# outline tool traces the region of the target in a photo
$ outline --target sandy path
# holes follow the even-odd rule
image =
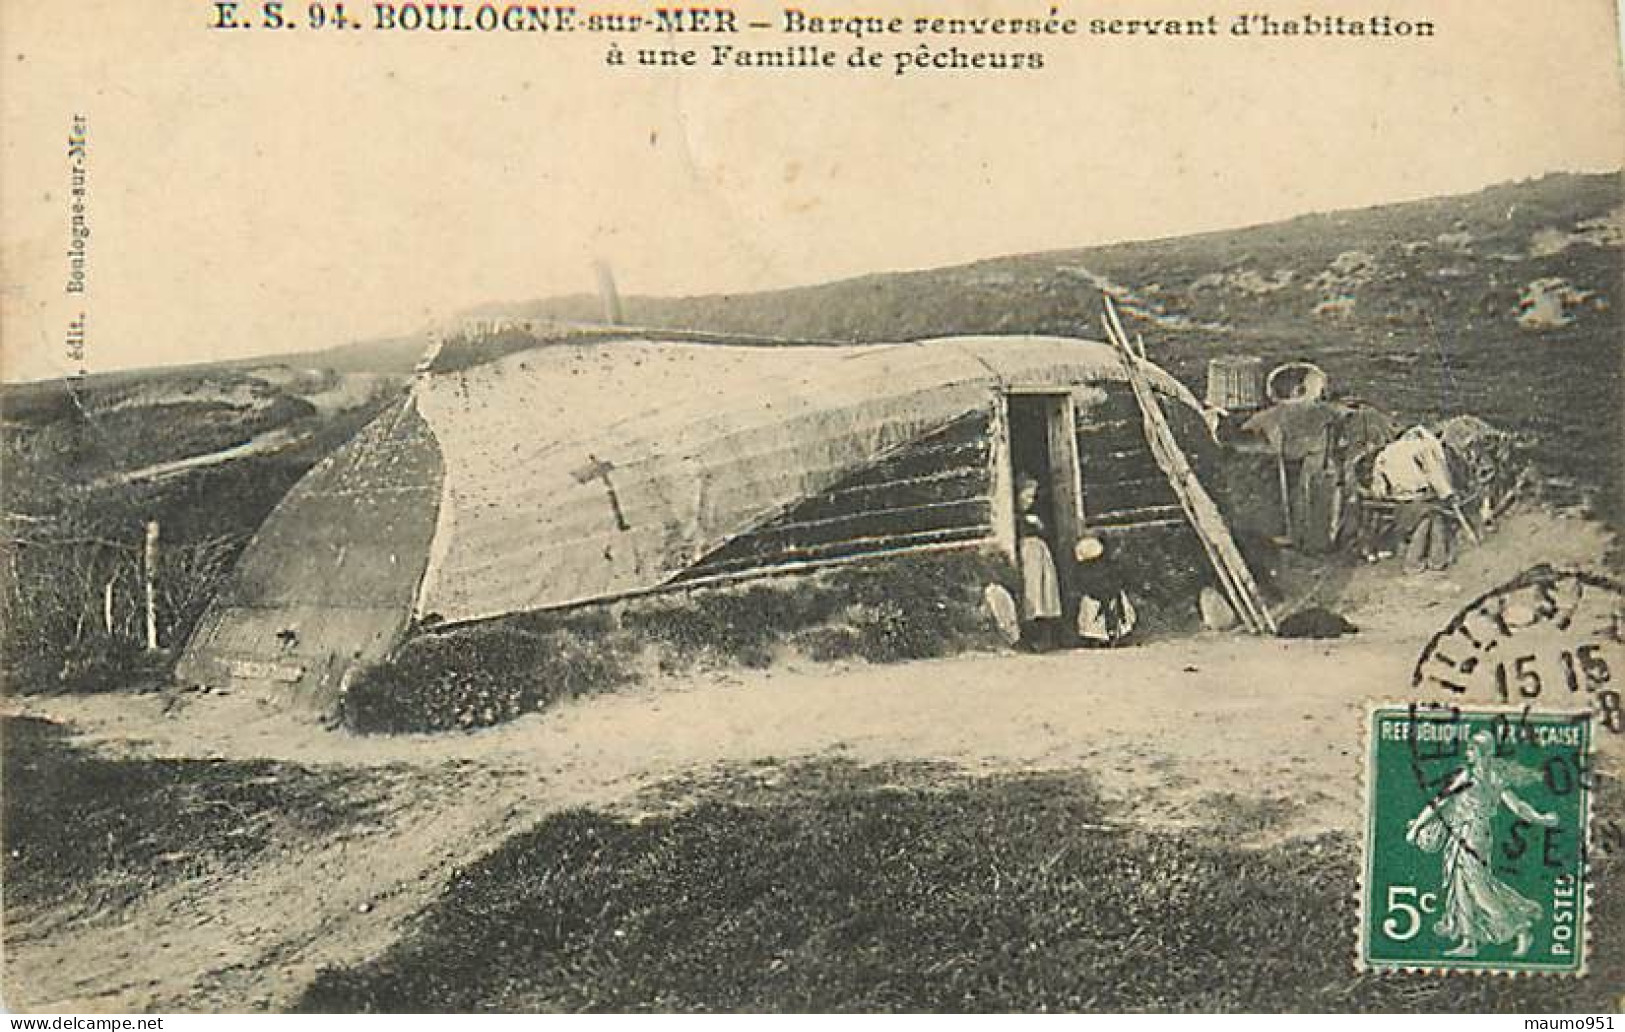
[[[1348,827],[1357,785],[1358,702],[1368,678],[1346,674],[1388,654],[1366,643],[1330,650],[1316,645],[1219,640],[1149,648],[1129,654],[1080,653],[1049,657],[980,656],[912,665],[710,679],[675,689],[640,691],[583,702],[497,730],[449,739],[355,740],[261,712],[203,754],[268,755],[301,763],[379,767],[386,808],[379,822],[310,848],[286,849],[253,867],[170,887],[107,921],[61,928],[46,916],[10,929],[6,977],[11,1005],[59,1011],[278,1008],[288,1006],[323,964],[352,963],[382,951],[410,916],[439,893],[450,874],[549,813],[574,804],[634,804],[638,790],[671,775],[773,757],[782,760],[831,753],[860,762],[931,759],[982,771],[1083,768],[1098,776],[1105,793],[1134,807],[1137,820],[1175,824],[1202,819],[1203,800],[1216,791],[1293,802],[1293,828]],[[117,716],[87,699],[36,709],[84,728],[88,740],[144,755],[195,755],[199,723],[219,718]],[[1269,685],[1281,656],[1345,677],[1316,676],[1313,686]],[[145,743],[116,738],[140,724]],[[147,736],[147,719],[163,722],[164,735]],[[248,711],[254,704],[242,699],[220,708]]]
[[[264,757],[309,765],[369,768],[384,801],[379,820],[311,847],[283,849],[253,867],[177,885],[95,923],[67,925],[46,914],[7,928],[6,984],[9,1004],[53,1010],[281,1009],[294,1000],[320,966],[360,961],[385,949],[453,873],[551,812],[573,805],[636,806],[638,791],[672,776],[761,760],[836,755],[859,762],[926,759],[974,771],[1083,769],[1140,824],[1173,826],[1212,821],[1222,798],[1272,804],[1283,816],[1270,837],[1358,826],[1360,719],[1368,699],[1407,698],[1411,665],[1426,637],[1464,601],[1537,560],[1566,566],[1594,560],[1605,541],[1581,523],[1554,535],[1550,522],[1529,518],[1515,522],[1451,573],[1398,580],[1379,571],[1361,571],[1341,589],[1366,633],[1333,643],[1208,636],[1117,651],[1028,656],[978,655],[888,667],[819,667],[704,676],[582,701],[496,729],[465,735],[360,738],[329,731],[246,696],[110,696],[9,701],[8,709],[72,723],[85,743],[112,752],[160,756]],[[1617,768],[1624,755],[1617,737],[1605,744],[1604,765]]]

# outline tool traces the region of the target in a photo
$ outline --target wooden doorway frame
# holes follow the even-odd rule
[[[1086,534],[1081,461],[1077,445],[1076,406],[1072,391],[1051,386],[1009,387],[999,390],[995,407],[995,466],[992,480],[996,494],[993,516],[995,536],[1011,561],[1017,560],[1016,519],[1014,492],[1014,453],[1010,407],[1012,400],[1041,398],[1046,401],[1045,419],[1051,483],[1045,486],[1051,491],[1055,541],[1056,563],[1064,591],[1070,594],[1074,585],[1075,551],[1078,540]]]

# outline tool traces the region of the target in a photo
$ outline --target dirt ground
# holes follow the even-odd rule
[[[571,703],[485,732],[437,736],[353,737],[246,695],[152,694],[6,699],[3,711],[70,724],[78,744],[122,756],[260,759],[367,771],[384,800],[371,821],[317,844],[276,850],[263,862],[162,888],[120,912],[85,917],[50,911],[5,915],[5,1001],[9,1008],[58,1011],[280,1010],[290,1005],[322,966],[357,963],[384,950],[457,871],[552,812],[581,804],[636,813],[652,785],[722,767],[834,755],[860,763],[930,759],[978,771],[1085,770],[1127,819],[1150,826],[1185,826],[1262,808],[1281,816],[1255,831],[1258,843],[1359,826],[1361,723],[1368,700],[1409,698],[1410,670],[1427,638],[1465,602],[1537,563],[1598,569],[1611,543],[1602,528],[1577,518],[1532,509],[1516,513],[1449,572],[1401,576],[1393,562],[1363,568],[1289,601],[1326,601],[1361,627],[1361,634],[1334,641],[1286,641],[1213,634],[1120,650],[1031,655],[984,654],[895,666],[808,666],[704,674]],[[1599,764],[1612,773],[1625,755],[1620,736],[1599,732]]]

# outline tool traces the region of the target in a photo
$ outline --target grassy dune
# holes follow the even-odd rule
[[[110,912],[164,887],[223,868],[249,863],[268,850],[320,837],[365,817],[361,775],[320,773],[268,761],[240,763],[187,759],[157,760],[112,759],[70,744],[63,727],[35,718],[6,718],[0,728],[3,744],[3,869],[7,918],[14,920],[36,908],[84,907],[91,912]]]
[[[930,766],[859,767],[813,762],[785,769],[767,765],[698,788],[698,800],[637,820],[583,810],[557,814],[457,877],[410,937],[374,962],[321,974],[299,1006],[308,1011],[856,1011],[1295,1010],[1606,1011],[1625,982],[1625,952],[1618,947],[1625,902],[1615,856],[1598,862],[1593,971],[1581,981],[1359,975],[1352,967],[1357,846],[1341,835],[1271,842],[1272,818],[1214,800],[1212,825],[1189,833],[1139,831],[1102,803],[1081,774],[968,779]]]

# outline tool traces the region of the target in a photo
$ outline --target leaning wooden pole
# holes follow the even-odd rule
[[[159,649],[156,597],[156,580],[159,555],[160,526],[157,520],[149,520],[146,526],[145,543],[143,558],[144,606],[146,648],[151,652]]]
[[[1148,446],[1171,486],[1210,563],[1221,588],[1246,627],[1254,633],[1276,633],[1276,624],[1215,503],[1197,478],[1177,442],[1141,365],[1145,361],[1143,348],[1136,354],[1109,296],[1105,296],[1103,321],[1108,336],[1121,355],[1125,372],[1140,409]]]

